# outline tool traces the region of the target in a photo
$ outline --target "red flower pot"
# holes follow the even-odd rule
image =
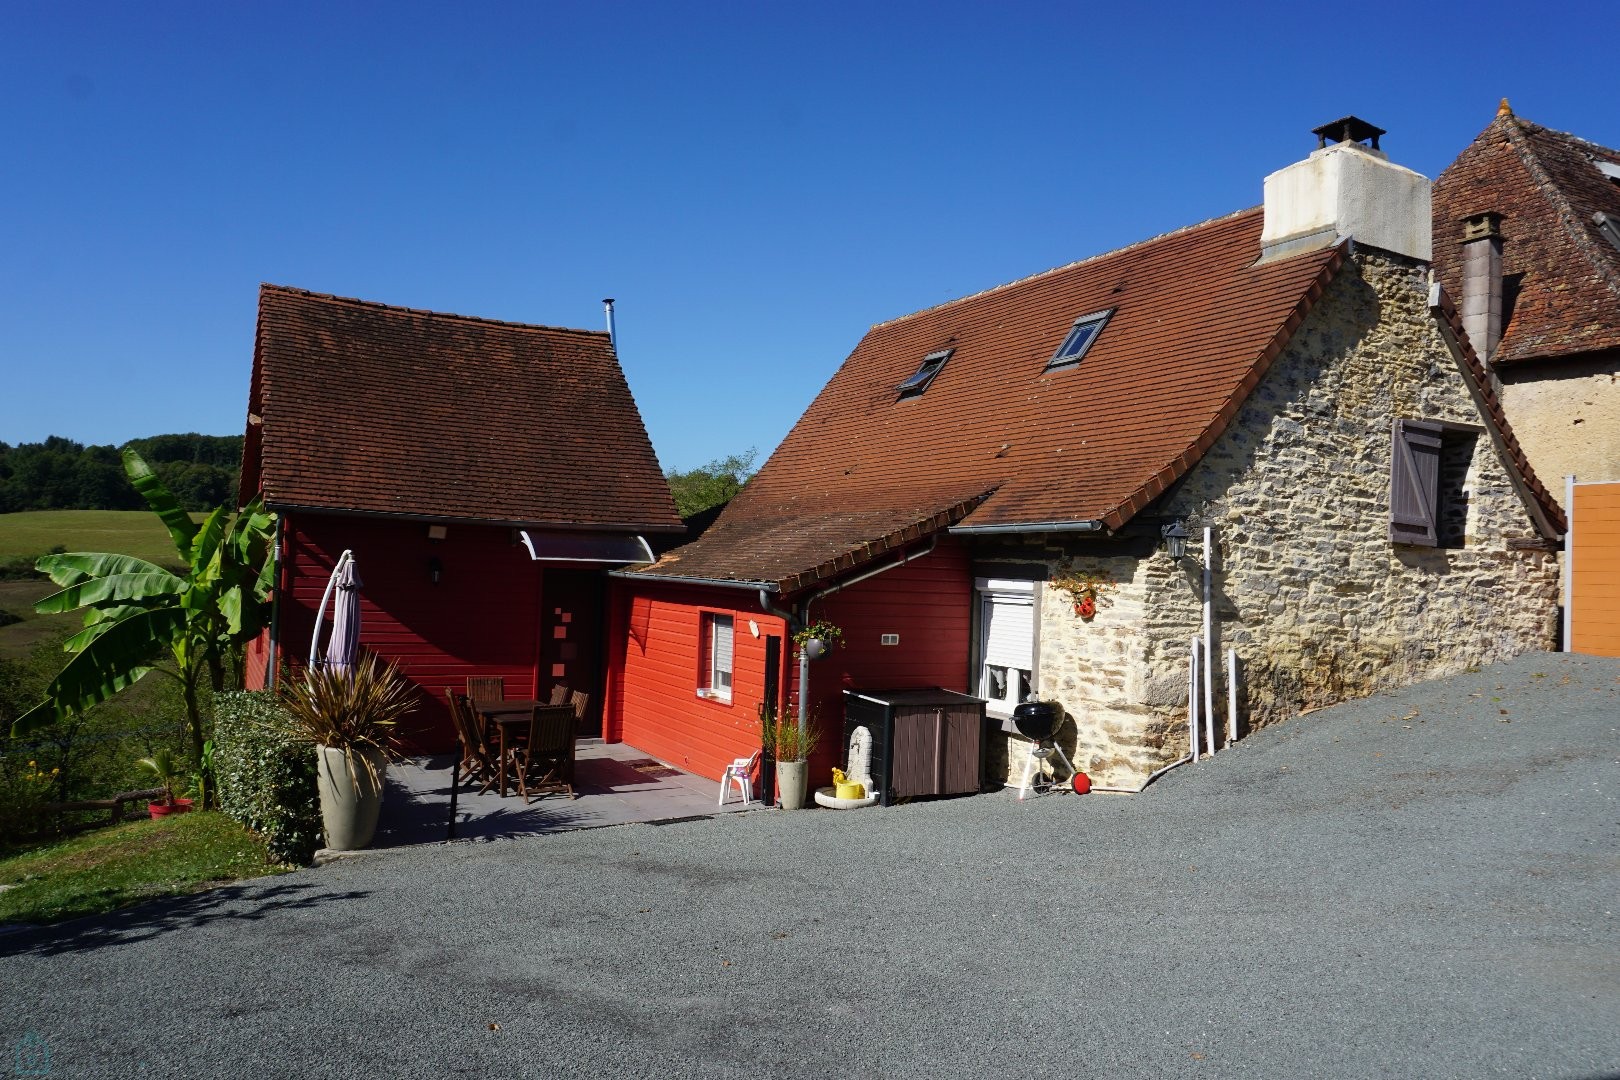
[[[154,801],[149,803],[149,809],[150,817],[155,820],[174,814],[188,813],[192,808],[194,800],[182,798],[176,798],[172,804],[166,804]]]

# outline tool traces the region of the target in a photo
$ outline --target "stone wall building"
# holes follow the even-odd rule
[[[1592,481],[1620,480],[1620,152],[1517,117],[1504,100],[1495,118],[1435,181],[1432,219],[1436,276],[1461,307],[1468,335],[1499,381],[1503,406],[1529,458],[1560,500],[1566,475]]]
[[[617,574],[618,612],[633,628],[608,689],[611,731],[670,750],[684,738],[746,753],[749,730],[723,709],[735,700],[792,709],[796,696],[832,715],[843,691],[935,684],[984,697],[1001,728],[992,752],[999,774],[1020,777],[1031,745],[1012,732],[1011,708],[1030,697],[1059,702],[1068,718],[1058,738],[1097,785],[1133,789],[1189,752],[1189,658],[1206,622],[1204,565],[1208,564],[1210,656],[1236,650],[1244,724],[1553,645],[1557,608],[1553,550],[1563,521],[1526,461],[1452,305],[1429,281],[1429,183],[1378,149],[1379,130],[1352,118],[1320,128],[1317,152],[1266,179],[1266,204],[879,325],[865,336],[758,474],[703,536],[644,570]],[[764,648],[765,677],[727,669],[725,692],[681,681],[718,681],[711,642],[745,625],[764,642],[822,618],[845,627],[844,645],[813,665],[802,689],[786,653]],[[1217,677],[1209,687],[1224,729],[1227,689]],[[725,663],[743,656],[726,637]]]

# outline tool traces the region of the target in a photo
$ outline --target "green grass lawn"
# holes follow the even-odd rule
[[[0,558],[20,555],[29,556],[41,554],[59,545],[70,551],[114,552],[131,555],[167,566],[177,565],[179,561],[173,542],[160,520],[149,511],[58,510],[0,514]],[[194,519],[199,520],[205,515],[193,514]]]
[[[152,898],[190,893],[241,879],[283,872],[288,868],[271,861],[262,842],[221,812],[196,812],[154,821],[136,821],[95,831],[0,860],[0,924],[17,922],[41,924],[110,911]]]

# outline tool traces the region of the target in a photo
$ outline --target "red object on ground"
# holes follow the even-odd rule
[[[172,805],[153,801],[149,803],[149,811],[151,819],[156,820],[166,816],[190,812],[193,806],[193,799],[175,799]]]
[[[1084,794],[1089,792],[1091,788],[1091,784],[1087,774],[1076,772],[1072,779],[1072,784],[1074,792],[1078,794]]]

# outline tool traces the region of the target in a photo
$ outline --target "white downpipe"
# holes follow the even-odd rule
[[[1200,760],[1201,739],[1198,714],[1199,658],[1199,640],[1195,635],[1190,641],[1189,668],[1189,686],[1188,713],[1190,759],[1195,762]]]
[[[317,612],[310,650],[309,664],[313,667],[318,663],[318,647],[322,622],[338,576],[345,564],[353,558],[351,550],[345,549],[338,559],[330,576]]]
[[[1229,747],[1237,741],[1237,674],[1235,648],[1229,648],[1227,654],[1228,708],[1228,730],[1227,734]]]
[[[1566,531],[1564,543],[1562,574],[1563,588],[1562,650],[1570,653],[1572,642],[1572,606],[1573,596],[1572,577],[1575,537],[1574,496],[1577,480],[1574,474],[1566,475],[1564,508],[1566,516]]]
[[[1202,587],[1203,613],[1203,644],[1202,665],[1204,680],[1204,712],[1205,734],[1209,753],[1213,755],[1216,748],[1214,725],[1214,671],[1217,663],[1214,659],[1212,625],[1212,527],[1206,526],[1203,533],[1203,558]]]

